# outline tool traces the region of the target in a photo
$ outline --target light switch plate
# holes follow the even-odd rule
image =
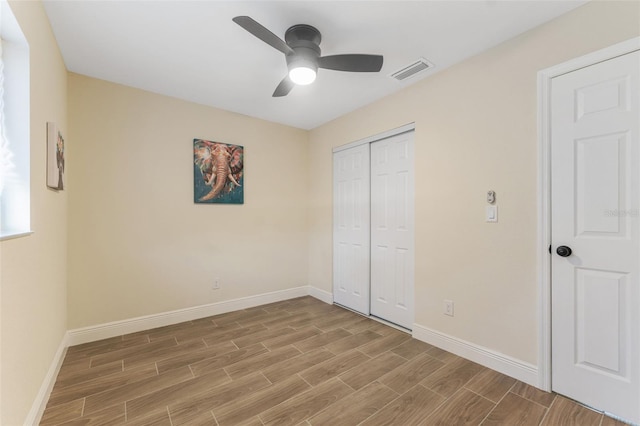
[[[493,223],[498,222],[498,211],[497,206],[493,205],[489,205],[491,206],[486,206],[486,222],[490,222]]]

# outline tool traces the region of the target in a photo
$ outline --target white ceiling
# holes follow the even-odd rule
[[[45,0],[44,4],[67,67],[69,71],[304,129],[311,129],[399,90],[450,66],[584,4],[587,0],[521,1],[246,1],[135,1]],[[321,69],[313,85],[295,87],[288,96],[274,99],[270,96],[287,71],[284,55],[251,35],[231,20],[238,15],[249,15],[283,39],[286,28],[299,23],[314,25],[322,34],[322,55],[349,53],[382,54],[385,62],[380,73],[347,73]],[[435,65],[433,69],[400,83],[388,76],[423,56]]]

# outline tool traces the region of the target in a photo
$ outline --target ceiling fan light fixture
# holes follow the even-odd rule
[[[289,72],[288,74],[291,81],[298,85],[307,85],[312,83],[315,81],[318,67],[316,59],[313,52],[307,51],[307,49],[298,49],[296,53],[287,57],[288,68]]]
[[[278,85],[271,97],[282,97],[287,95],[295,85],[307,85],[314,82],[319,68],[350,72],[378,72],[382,69],[383,59],[382,55],[360,54],[345,54],[321,56],[321,49],[319,45],[322,39],[320,32],[312,26],[304,24],[293,25],[286,30],[284,40],[279,37],[249,16],[235,16],[233,21],[247,31],[256,37],[285,55],[286,59],[288,72]]]
[[[295,84],[300,85],[307,85],[312,83],[315,81],[317,73],[316,70],[308,66],[300,65],[301,66],[292,67],[289,72],[289,77]]]

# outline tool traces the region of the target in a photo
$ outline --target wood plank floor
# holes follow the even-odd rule
[[[543,392],[516,380],[414,339],[409,335],[338,307],[325,304],[311,297],[295,299],[90,343],[69,348],[40,425],[333,425],[573,425],[615,426],[623,424],[560,396]]]

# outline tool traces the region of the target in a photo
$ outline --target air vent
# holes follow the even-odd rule
[[[402,81],[435,66],[423,58],[419,58],[417,61],[407,66],[406,66],[390,75],[393,78],[399,81]]]

